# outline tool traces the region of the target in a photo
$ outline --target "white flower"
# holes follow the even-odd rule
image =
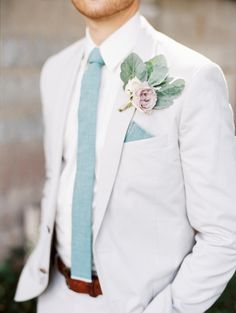
[[[141,87],[143,83],[136,77],[133,77],[135,78],[129,80],[125,88],[125,92],[130,95],[132,96],[133,93]]]

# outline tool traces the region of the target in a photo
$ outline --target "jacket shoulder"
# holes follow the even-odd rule
[[[157,35],[160,39],[162,48],[165,52],[169,59],[171,63],[174,63],[176,67],[177,66],[181,67],[185,69],[197,70],[203,66],[218,65],[211,60],[211,59],[199,52],[183,44],[164,34],[157,31]]]
[[[186,74],[188,76],[195,73],[200,69],[206,67],[218,67],[220,66],[206,56],[199,52],[178,41],[171,37],[161,32],[155,28],[144,18],[143,21],[143,25],[146,31],[155,43],[155,54],[162,54],[166,57],[169,68],[174,70],[174,72]]]
[[[151,24],[147,23],[146,29],[155,43],[155,54],[163,54],[166,58],[169,70],[169,76],[176,78],[181,78],[185,80],[185,87],[182,95],[178,100],[179,105],[175,106],[177,110],[178,117],[180,117],[182,109],[185,103],[188,107],[189,102],[196,104],[194,100],[195,96],[206,91],[206,86],[208,86],[208,91],[211,95],[218,94],[224,101],[224,103],[228,103],[229,94],[228,87],[224,74],[220,66],[209,58],[202,54],[155,29]]]

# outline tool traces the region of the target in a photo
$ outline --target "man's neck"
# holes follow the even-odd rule
[[[119,12],[114,15],[107,17],[103,19],[96,19],[98,20],[86,18],[86,25],[88,26],[91,37],[93,40],[95,44],[99,45],[108,37],[119,28],[124,24],[138,11],[139,7],[135,1],[134,4],[124,11]]]

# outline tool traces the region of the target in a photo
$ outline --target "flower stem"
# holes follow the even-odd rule
[[[119,112],[121,112],[132,106],[132,102],[128,102],[128,103],[118,109]]]

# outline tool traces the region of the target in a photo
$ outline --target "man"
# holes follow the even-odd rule
[[[236,143],[232,109],[228,102],[227,88],[221,69],[208,59],[155,30],[140,14],[138,0],[98,0],[72,0],[74,6],[84,15],[87,24],[85,37],[47,60],[43,68],[41,76],[41,90],[45,131],[44,137],[46,164],[46,179],[42,201],[42,212],[39,241],[24,268],[18,284],[15,301],[23,301],[38,296],[38,312],[154,313],[203,313],[217,300],[235,271],[236,259]],[[157,103],[157,110],[150,110],[150,104]],[[52,245],[56,249],[55,257],[52,251]],[[56,239],[53,245],[53,232]]]

